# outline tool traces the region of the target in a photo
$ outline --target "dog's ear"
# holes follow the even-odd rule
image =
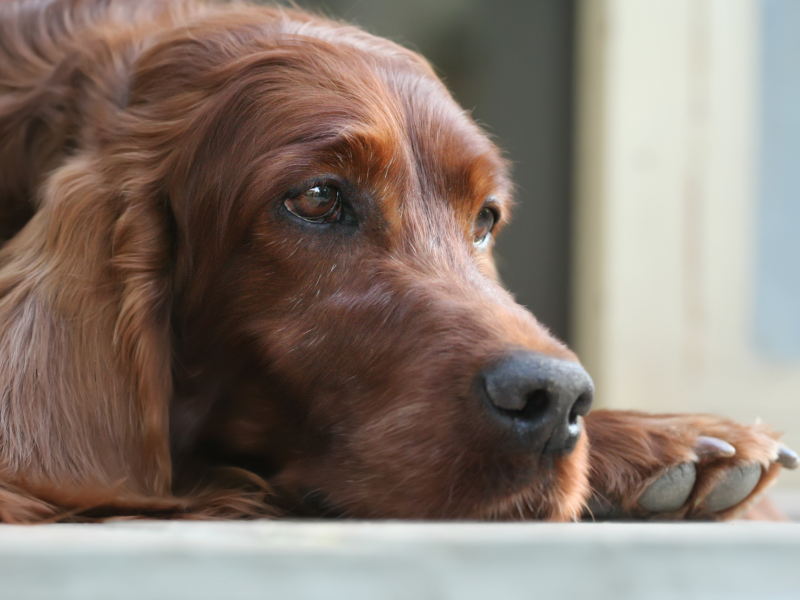
[[[23,482],[36,491],[58,486],[60,499],[73,493],[85,498],[88,489],[122,498],[125,494],[167,495],[171,480],[168,429],[168,404],[172,393],[169,309],[170,287],[170,223],[152,199],[122,198],[112,184],[100,158],[84,155],[70,160],[50,176],[43,187],[41,206],[26,227],[0,250],[0,380],[4,438],[0,480]]]
[[[0,100],[0,239],[7,239],[13,236],[33,215],[37,201],[36,190],[46,172],[54,167],[59,159],[68,149],[73,122],[70,82],[74,70],[73,65],[64,63],[42,79],[18,90],[14,93],[8,93],[0,87],[0,92],[4,92]]]
[[[112,264],[120,287],[118,311],[113,338],[118,360],[129,368],[128,374],[134,386],[143,427],[143,449],[149,456],[154,475],[153,486],[167,491],[171,478],[170,471],[168,411],[172,392],[172,341],[170,319],[174,275],[172,271],[174,242],[174,219],[166,202],[160,202],[157,197],[128,197],[123,211],[115,222],[112,246]]]
[[[18,58],[0,66],[0,239],[10,239],[0,251],[0,406],[3,415],[4,451],[0,466],[0,479],[43,491],[50,486],[60,486],[59,498],[67,496],[69,487],[85,499],[87,491],[122,487],[132,493],[168,494],[171,480],[167,415],[172,388],[169,313],[170,223],[157,201],[120,187],[99,149],[127,101],[131,65],[142,48],[131,42],[125,15],[116,13],[118,34],[93,38],[90,33],[79,34],[80,26],[97,17],[87,4],[86,10],[59,8],[42,15],[11,7],[0,26],[5,55]],[[147,10],[163,11],[156,2],[149,2]]]
[[[120,63],[126,63],[125,55],[112,59],[109,55],[111,49],[107,47],[93,55],[75,53],[66,57],[38,80],[7,94],[0,83],[0,175],[0,240],[9,239],[27,222],[36,210],[41,199],[38,192],[46,176],[78,148],[92,142],[92,138],[101,135],[105,118],[113,118],[112,114],[119,104],[124,103],[127,90],[126,73],[120,73]],[[93,63],[90,69],[86,62]]]

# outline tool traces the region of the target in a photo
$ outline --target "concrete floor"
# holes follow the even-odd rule
[[[256,522],[204,523],[178,522],[133,522],[90,525],[0,526],[0,598],[17,600],[204,599],[234,600],[241,598],[376,600],[581,598],[636,599],[800,599],[800,523],[669,524],[519,524],[360,522]]]

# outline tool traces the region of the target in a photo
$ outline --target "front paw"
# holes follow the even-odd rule
[[[641,519],[729,519],[747,510],[776,478],[781,467],[797,468],[798,455],[777,442],[777,435],[762,425],[744,426],[729,420],[708,415],[651,415],[598,410],[600,414],[588,428],[592,445],[596,452],[592,452],[592,494],[584,516],[590,519],[626,518]]]

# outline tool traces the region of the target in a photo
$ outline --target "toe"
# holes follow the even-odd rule
[[[707,495],[705,502],[707,511],[712,513],[725,510],[743,501],[752,491],[758,483],[762,475],[762,467],[757,463],[732,468],[727,474],[724,480]]]
[[[677,510],[685,504],[693,488],[696,478],[696,469],[694,463],[684,463],[668,471],[643,492],[638,501],[639,507],[647,512],[668,512]]]

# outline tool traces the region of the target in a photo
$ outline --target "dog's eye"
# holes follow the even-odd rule
[[[474,229],[474,244],[480,249],[484,249],[488,244],[491,238],[491,233],[498,218],[497,212],[493,209],[488,207],[483,207],[480,211],[475,222]]]
[[[287,209],[297,216],[307,221],[315,223],[330,223],[338,220],[341,213],[341,200],[339,190],[331,185],[317,185],[294,197],[286,200],[284,204]]]

